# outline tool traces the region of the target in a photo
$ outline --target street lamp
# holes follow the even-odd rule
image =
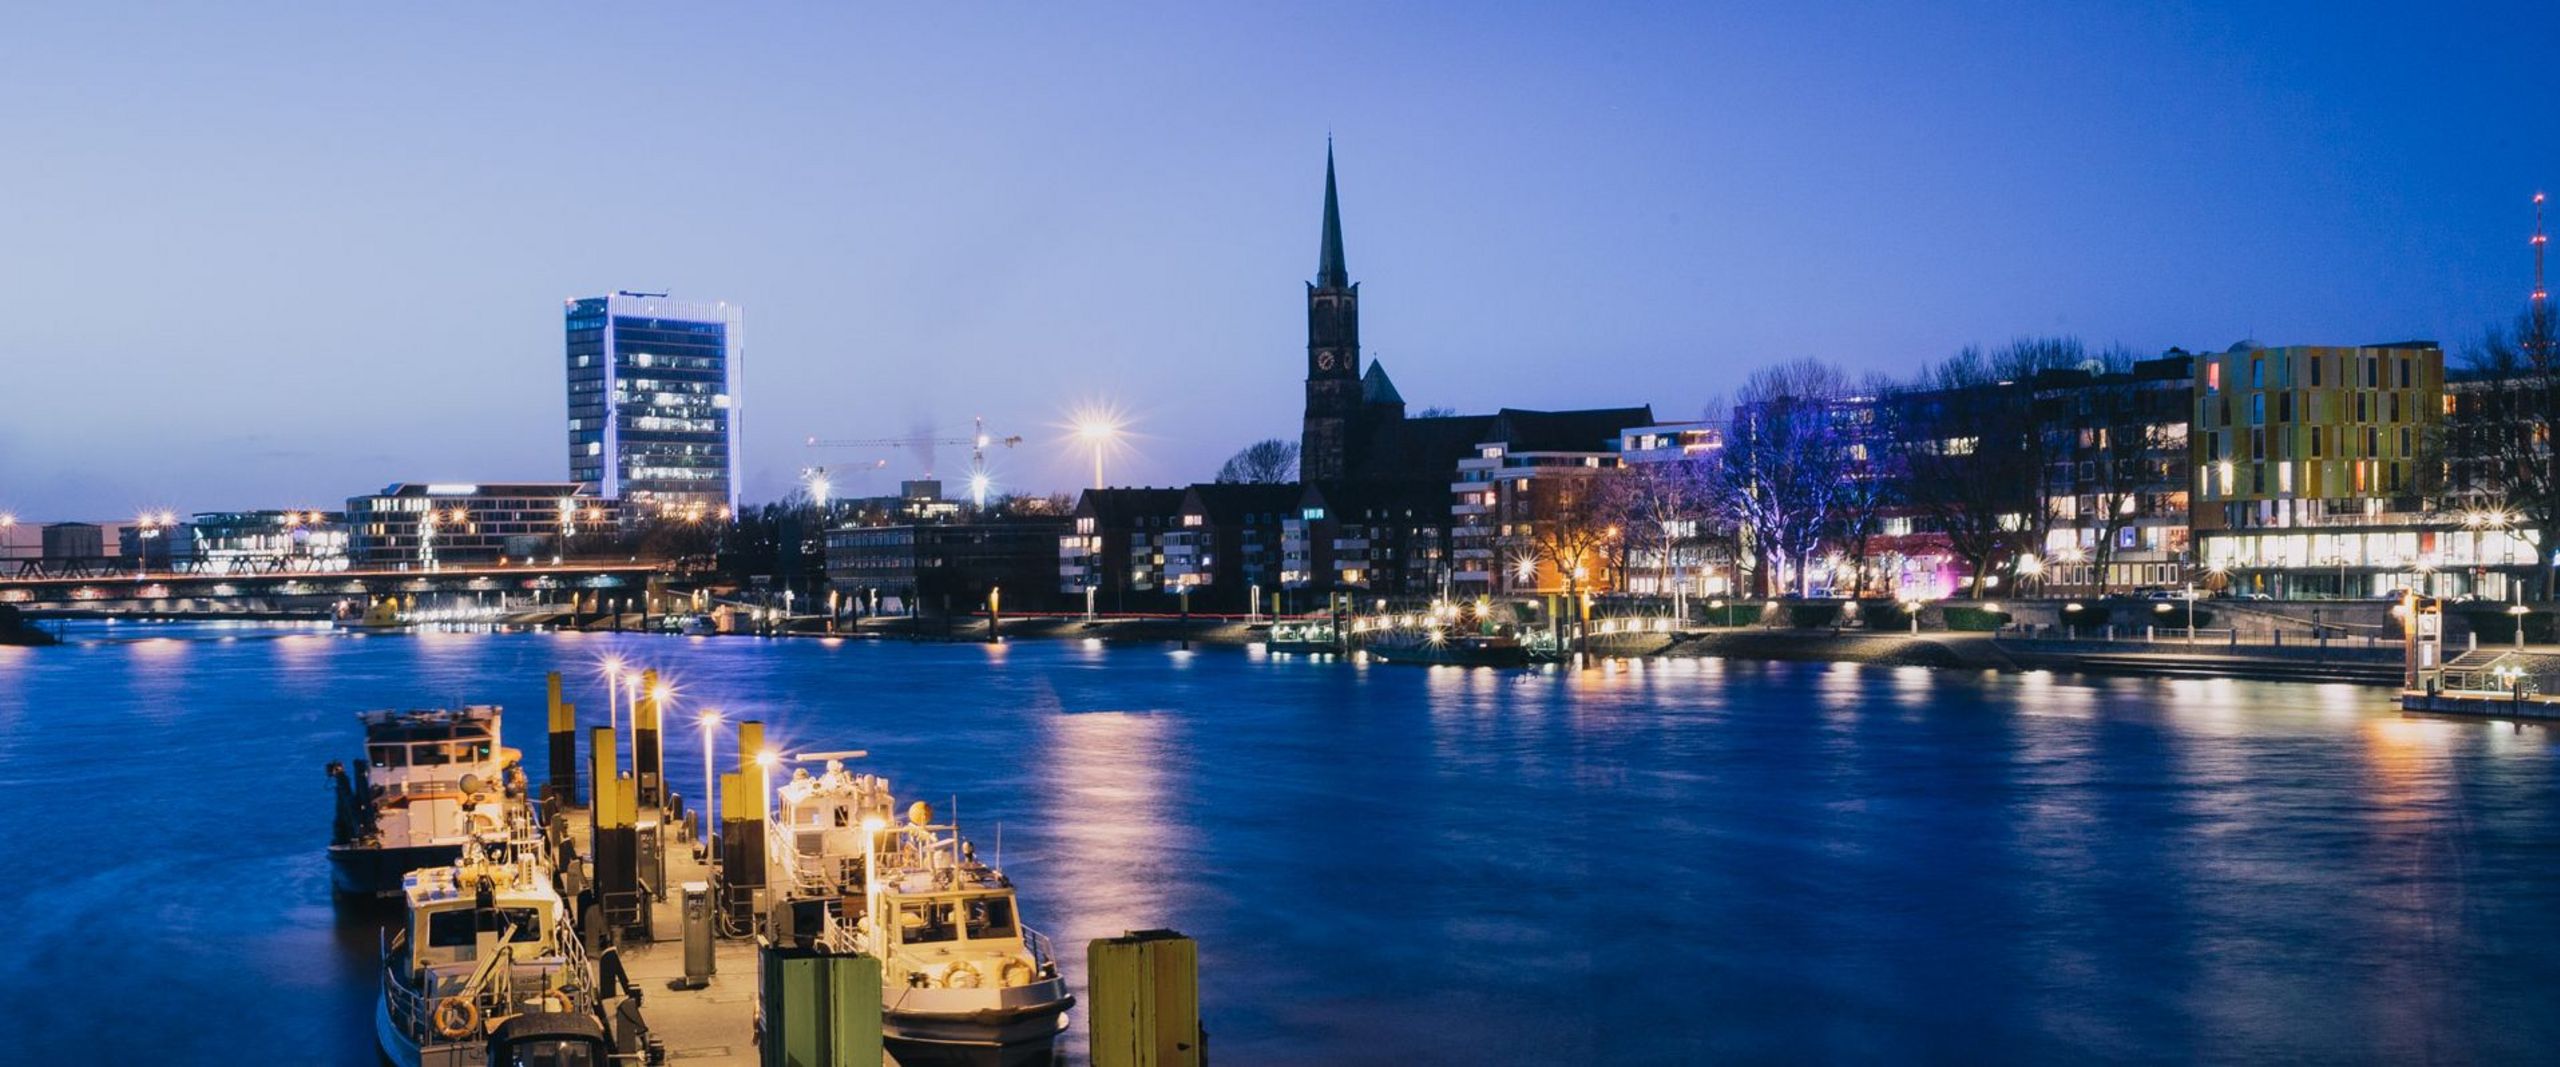
[[[719,818],[719,809],[717,805],[717,782],[712,765],[715,742],[715,729],[721,721],[721,713],[715,709],[706,708],[697,716],[702,735],[701,740],[704,787],[704,811],[703,822],[705,831],[701,838],[707,858],[710,854],[710,828],[716,825]]]
[[[1078,415],[1074,428],[1075,436],[1091,447],[1094,475],[1094,487],[1097,491],[1105,487],[1103,466],[1104,452],[1122,431],[1121,425],[1108,413],[1096,411]]]

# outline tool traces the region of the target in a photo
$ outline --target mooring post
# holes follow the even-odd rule
[[[1198,1067],[1205,1063],[1205,1036],[1200,1026],[1196,942],[1174,930],[1133,931],[1119,938],[1096,939],[1088,944],[1088,983],[1092,1003],[1088,1026],[1090,1061],[1093,1067]]]
[[[720,894],[719,907],[727,930],[752,931],[756,921],[755,893],[767,885],[765,831],[769,802],[769,785],[761,721],[742,721],[738,728],[738,770],[721,776],[718,849]]]
[[[558,671],[548,672],[546,680],[549,736],[547,788],[562,803],[573,807],[581,805],[575,749],[575,707],[562,700],[562,676]]]
[[[632,909],[644,920],[648,908],[640,899],[638,884],[638,848],[634,781],[618,775],[612,761],[616,748],[615,731],[610,727],[591,728],[590,762],[593,803],[590,809],[595,897],[610,923],[620,922],[616,934],[638,923],[625,910]]]
[[[661,804],[663,789],[663,755],[661,739],[661,720],[662,712],[658,674],[654,668],[643,670],[641,690],[633,706],[633,755],[638,803],[643,806]]]

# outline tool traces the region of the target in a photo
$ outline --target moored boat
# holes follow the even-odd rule
[[[840,953],[865,952],[882,960],[883,1036],[902,1067],[933,1064],[1024,1065],[1049,1063],[1074,1001],[1046,937],[1022,922],[1014,886],[1002,872],[982,862],[953,826],[935,824],[930,806],[917,801],[900,823],[885,778],[846,773],[840,761],[830,761],[823,776],[800,770],[779,791],[768,839],[792,935]]]
[[[381,960],[381,995],[374,1015],[377,1041],[385,1059],[398,1067],[474,1067],[495,1062],[585,1064],[605,1061],[577,1058],[606,1046],[589,962],[545,865],[539,838],[520,826],[514,839],[495,836],[471,843],[454,864],[411,871],[402,880],[403,922],[385,937]],[[492,1048],[506,1051],[500,1060],[491,1059]]]
[[[339,893],[365,897],[397,895],[408,871],[454,863],[474,834],[495,831],[509,823],[512,810],[523,803],[523,780],[517,753],[500,745],[501,708],[472,706],[457,710],[369,711],[358,716],[365,729],[365,758],[349,767],[334,761],[327,767],[337,794],[329,854],[333,886]]]

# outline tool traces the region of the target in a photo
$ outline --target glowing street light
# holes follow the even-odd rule
[[[1110,413],[1096,410],[1077,415],[1073,434],[1091,447],[1094,473],[1094,488],[1098,490],[1105,488],[1103,462],[1105,450],[1112,445],[1123,431],[1122,425]]]

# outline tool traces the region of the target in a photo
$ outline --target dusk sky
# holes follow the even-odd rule
[[[1140,435],[1109,471],[1123,485],[1199,481],[1251,439],[1296,436],[1327,133],[1338,149],[1349,267],[1362,286],[1363,340],[1416,407],[1651,405],[1666,419],[1689,418],[1759,364],[1802,355],[1898,373],[1967,345],[2053,331],[2142,350],[2435,338],[2456,349],[2517,309],[2530,286],[2529,194],[2560,185],[2560,5],[2196,8],[2031,4],[1967,19],[1941,5],[1844,9],[1467,5],[818,5],[792,12],[694,6],[198,5],[124,14],[70,4],[13,9],[0,42],[0,288],[12,325],[0,338],[0,509],[34,519],[110,519],[150,508],[328,507],[392,481],[565,479],[561,301],[628,287],[744,305],[747,497],[779,496],[807,463],[850,468],[869,456],[808,453],[802,437],[964,433],[973,414],[1029,442],[994,461],[1000,489],[1070,489],[1089,475],[1062,427],[1079,402],[1116,404]]]

